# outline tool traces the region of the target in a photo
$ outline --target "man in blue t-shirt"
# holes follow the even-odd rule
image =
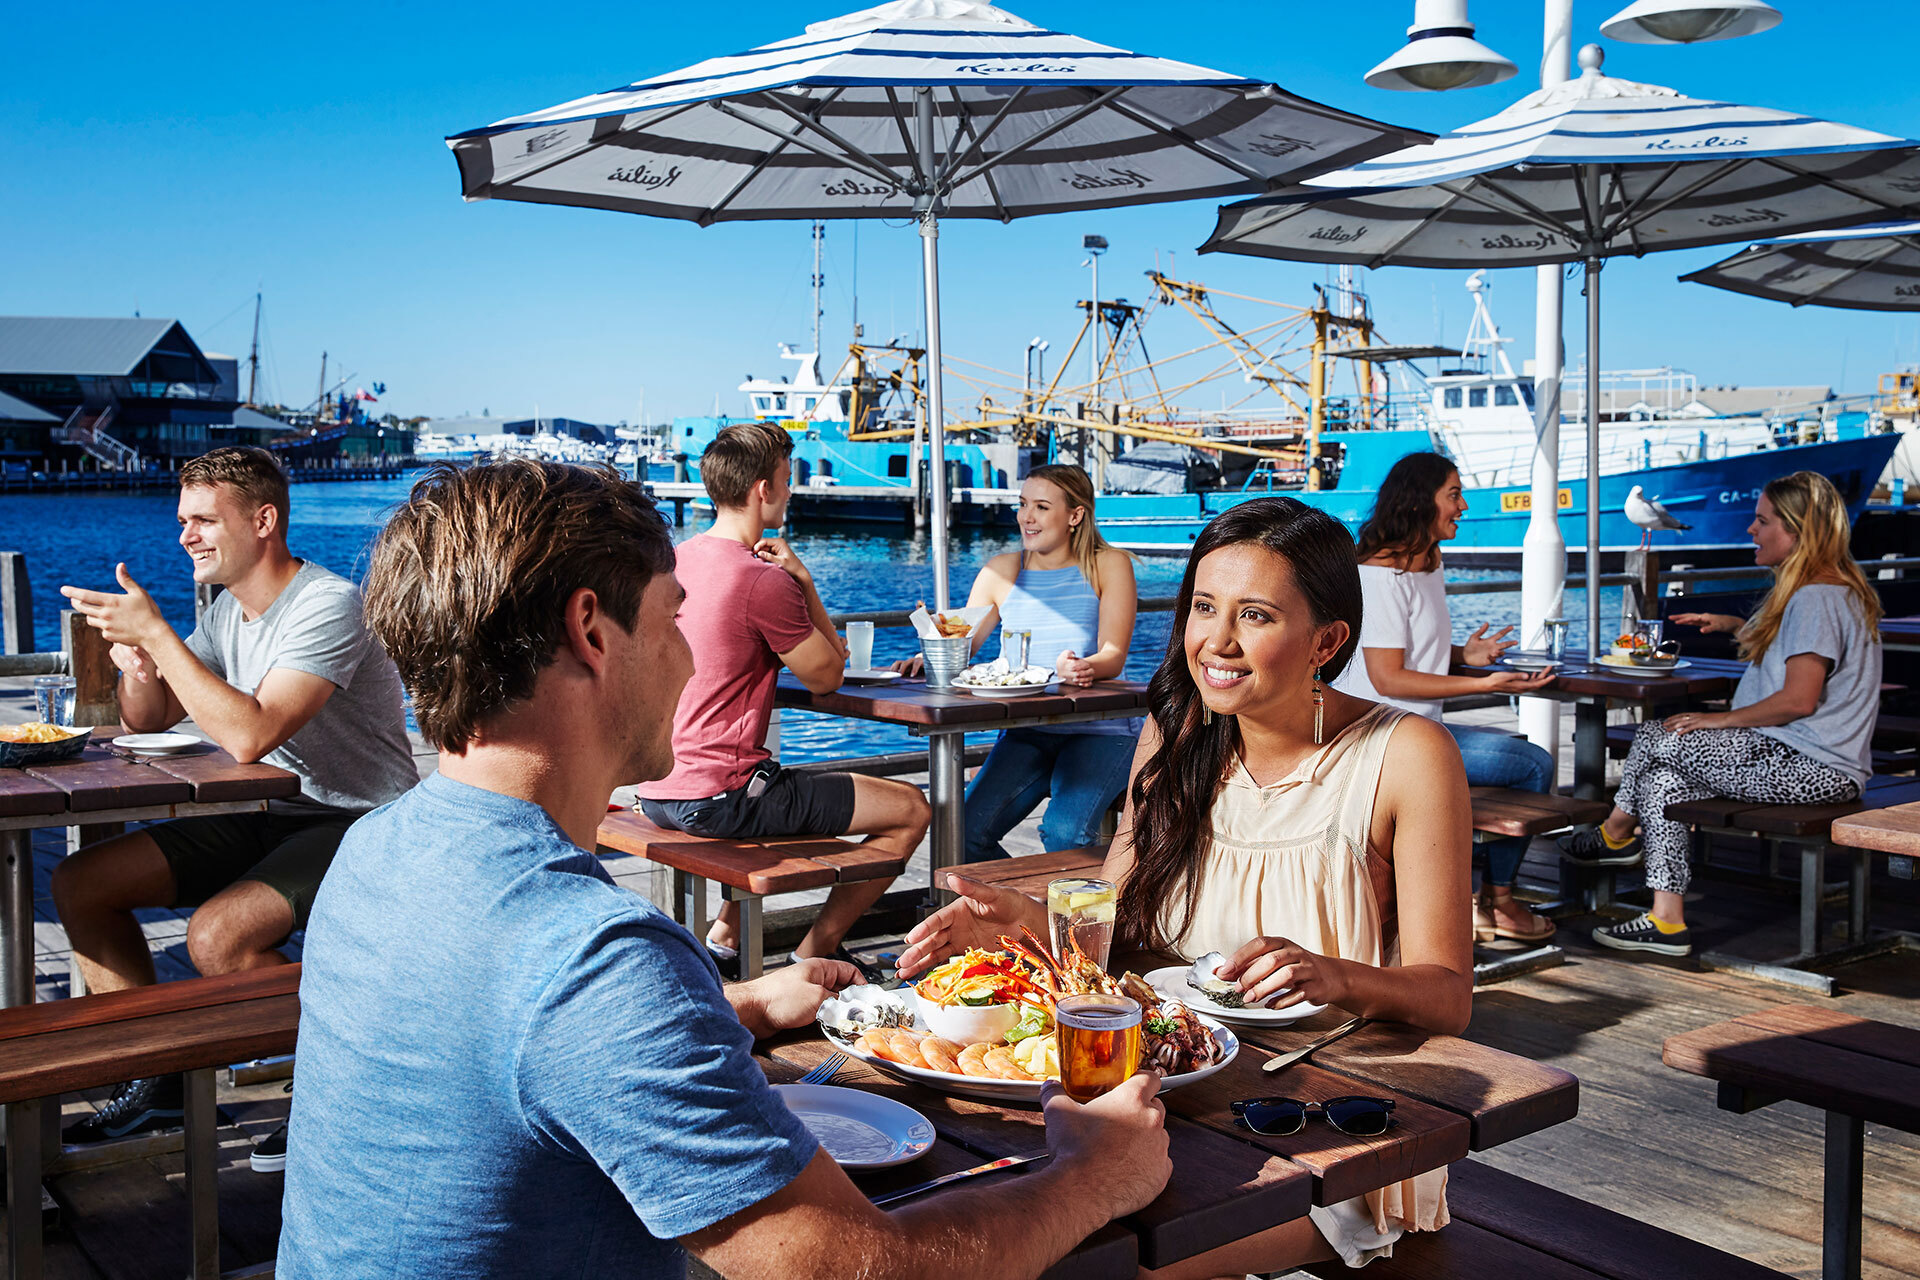
[[[1045,1107],[1051,1159],[1038,1173],[923,1199],[888,1215],[869,1204],[781,1101],[750,1056],[754,1037],[809,1024],[827,993],[858,979],[851,964],[816,957],[724,990],[702,945],[646,901],[616,888],[590,852],[612,788],[666,775],[674,707],[694,660],[673,619],[681,600],[670,539],[650,501],[611,472],[526,461],[430,472],[380,536],[365,585],[369,626],[397,661],[423,734],[441,750],[437,774],[352,827],[317,898],[306,936],[298,1091],[291,1120],[278,1274],[294,1278],[683,1276],[689,1251],[726,1277],[1034,1277],[1100,1225],[1150,1202],[1169,1176],[1163,1113],[1147,1075],[1084,1107],[1052,1088]]]

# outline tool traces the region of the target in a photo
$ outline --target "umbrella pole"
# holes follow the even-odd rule
[[[933,191],[935,146],[932,90],[923,86],[915,91],[918,125],[919,171],[926,188],[917,201],[923,261],[923,288],[927,358],[927,416],[930,451],[931,542],[935,605],[941,611],[949,607],[949,497],[946,467],[940,309],[939,294],[937,192]]]
[[[1599,414],[1598,403],[1600,380],[1599,357],[1600,293],[1599,286],[1602,261],[1597,255],[1590,255],[1585,261],[1587,387],[1585,393],[1587,448],[1585,491],[1586,527],[1586,560],[1585,575],[1588,651],[1589,659],[1597,659],[1601,655],[1600,600],[1601,523]]]

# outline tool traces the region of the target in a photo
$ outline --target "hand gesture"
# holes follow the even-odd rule
[[[1486,635],[1488,624],[1482,624],[1462,645],[1462,657],[1465,664],[1471,666],[1488,666],[1498,661],[1507,650],[1517,646],[1517,641],[1503,640],[1513,629],[1510,625],[1491,636]]]
[[[1668,621],[1677,624],[1697,627],[1705,634],[1725,633],[1730,634],[1737,633],[1744,624],[1744,620],[1735,616],[1709,613],[1678,613],[1669,616]]]
[[[1550,670],[1533,672],[1521,671],[1502,671],[1480,678],[1479,682],[1488,692],[1507,694],[1525,694],[1539,691],[1552,683],[1555,674]]]
[[[124,563],[116,565],[116,577],[126,594],[93,591],[70,586],[60,588],[61,594],[72,600],[75,609],[86,617],[87,623],[114,644],[151,650],[151,640],[168,627],[149,593],[132,578]]]
[[[811,573],[783,537],[761,538],[753,547],[753,553],[764,562],[775,565],[803,584],[811,581]]]
[[[1682,736],[1694,730],[1728,728],[1728,713],[1702,712],[1687,712],[1668,717],[1662,722],[1664,728],[1677,736]]]
[[[1074,1187],[1099,1197],[1111,1218],[1133,1213],[1151,1203],[1167,1185],[1171,1170],[1164,1104],[1156,1097],[1160,1078],[1152,1072],[1139,1072],[1109,1092],[1086,1104],[1075,1103],[1056,1080],[1048,1080],[1040,1090],[1048,1144],[1054,1169],[1070,1170]]]
[[[1344,1005],[1349,992],[1345,960],[1318,955],[1284,938],[1261,936],[1242,946],[1215,972],[1220,979],[1236,982],[1247,1005],[1261,1004],[1277,994],[1287,993],[1265,1007],[1279,1009],[1310,1001],[1316,1004]]]
[[[767,1033],[804,1027],[813,1022],[823,1001],[846,987],[863,983],[865,979],[857,967],[844,961],[817,957],[795,959],[792,964],[776,970],[745,985],[751,989]]]
[[[1095,678],[1093,665],[1090,661],[1080,658],[1073,649],[1068,649],[1061,654],[1056,663],[1056,671],[1067,684],[1084,687],[1089,686]]]
[[[931,914],[906,935],[908,946],[898,957],[897,972],[905,979],[972,947],[993,949],[1000,934],[1016,935],[1022,923],[1043,935],[1047,922],[1044,905],[1022,893],[973,881],[958,872],[947,872],[946,887],[963,896]]]
[[[110,657],[121,672],[143,684],[151,682],[158,673],[150,654],[140,647],[120,644],[113,644],[110,650]]]

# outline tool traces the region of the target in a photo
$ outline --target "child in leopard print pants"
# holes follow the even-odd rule
[[[1663,816],[1668,804],[1719,796],[1762,804],[1820,804],[1852,800],[1861,789],[1851,777],[1751,728],[1698,729],[1684,735],[1671,731],[1660,721],[1650,720],[1638,729],[1614,804],[1639,820],[1644,847],[1646,885],[1651,889],[1684,894],[1690,878],[1688,827]]]

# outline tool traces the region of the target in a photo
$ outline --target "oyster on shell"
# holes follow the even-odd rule
[[[817,1015],[817,1023],[833,1039],[849,1042],[870,1029],[912,1027],[916,1017],[897,993],[871,984],[845,988],[838,996],[823,1001]]]
[[[1245,1002],[1237,986],[1216,976],[1216,971],[1226,963],[1226,957],[1218,952],[1210,952],[1194,961],[1187,974],[1187,984],[1218,1006],[1228,1009],[1238,1009],[1244,1007]]]

